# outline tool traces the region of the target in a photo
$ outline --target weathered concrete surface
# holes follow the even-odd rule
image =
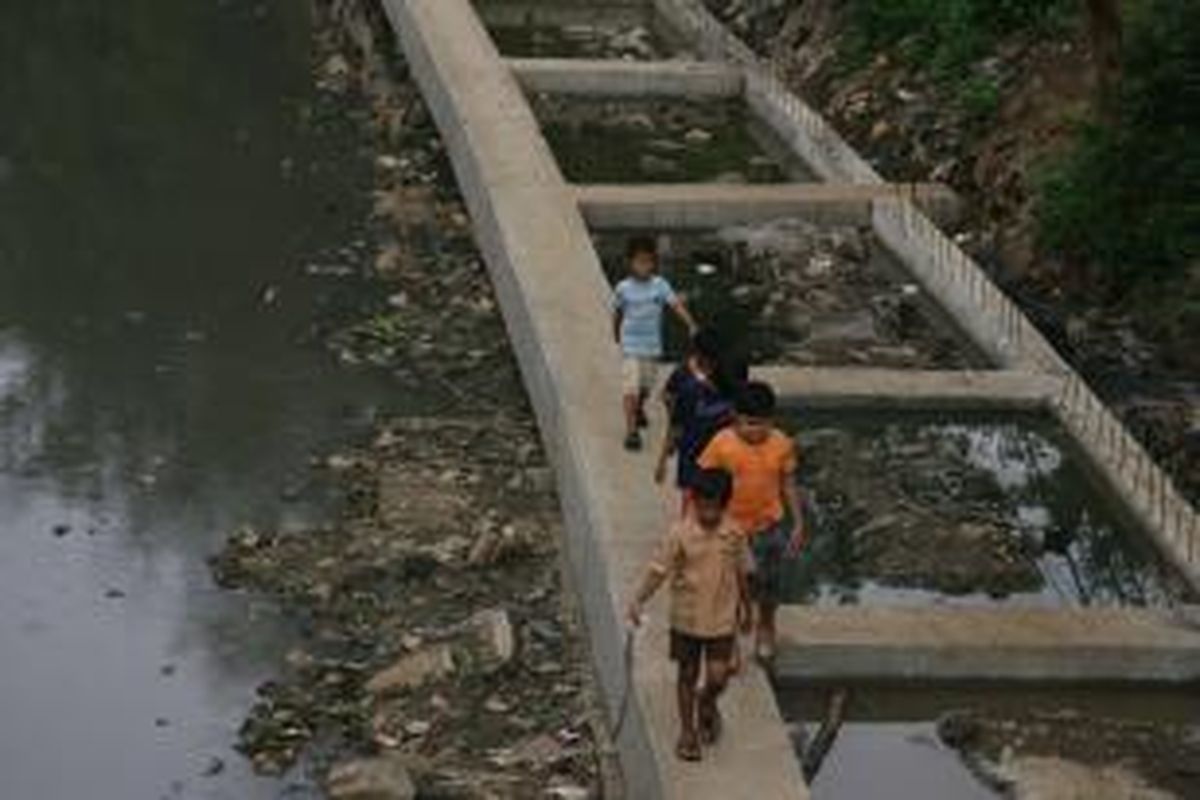
[[[612,60],[559,59],[509,59],[508,64],[525,90],[534,93],[548,93],[606,97],[675,97],[698,99],[738,97],[742,92],[743,74],[740,69],[722,63],[679,61],[643,62]]]
[[[598,229],[710,229],[732,225],[768,222],[783,218],[802,218],[818,224],[843,225],[870,225],[874,200],[885,198],[910,197],[946,218],[956,215],[959,204],[953,192],[941,184],[867,185],[821,183],[759,184],[688,183],[684,184],[582,185],[575,187],[580,207],[589,226]]]
[[[764,367],[753,370],[755,377],[771,383],[784,402],[797,401],[808,407],[887,409],[1005,409],[1036,410],[1046,408],[1061,388],[1061,380],[1051,375],[1011,371],[935,371],[870,368],[783,367]]]
[[[912,609],[857,607],[814,609],[792,606],[781,609],[778,672],[782,680],[827,682],[924,681],[1153,683],[1184,684],[1200,682],[1200,628],[1157,612],[1125,610],[968,609]]]
[[[666,521],[662,502],[650,480],[650,455],[633,460],[621,448],[619,361],[606,308],[609,291],[589,234],[520,89],[467,0],[384,0],[384,5],[444,139],[494,285],[549,456],[555,468],[567,535],[565,549],[587,626],[597,680],[614,717],[624,689],[622,609]],[[685,765],[673,753],[676,734],[673,673],[664,657],[665,615],[656,613],[637,643],[631,710],[617,743],[629,798],[708,798],[759,797],[786,800],[808,796],[771,693],[762,678],[753,675],[738,683],[730,703],[729,738],[701,765]]]

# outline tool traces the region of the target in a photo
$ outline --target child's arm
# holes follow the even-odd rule
[[[665,481],[667,464],[670,458],[675,454],[678,445],[679,429],[674,426],[668,426],[665,432],[661,448],[656,463],[654,474],[655,484],[661,484]]]
[[[665,569],[656,563],[652,563],[650,567],[646,572],[636,593],[628,608],[627,615],[628,620],[633,626],[637,627],[641,625],[643,606],[657,591],[666,578],[667,573]]]
[[[657,484],[662,484],[665,479],[667,462],[677,450],[680,430],[674,423],[675,413],[676,393],[674,389],[676,382],[673,374],[660,395],[669,421],[660,450],[654,473],[654,479]]]
[[[805,541],[805,532],[803,512],[799,488],[796,482],[795,472],[784,472],[782,476],[785,508],[793,521],[793,526],[787,552],[790,557],[795,557],[803,548]]]
[[[748,563],[738,570],[738,588],[739,594],[738,621],[740,629],[743,634],[749,634],[753,629],[753,607],[750,586]]]
[[[685,325],[690,334],[695,334],[699,328],[694,318],[691,314],[685,303],[677,295],[671,301],[670,306],[674,312]]]
[[[643,606],[657,591],[665,580],[674,566],[678,552],[678,541],[672,528],[663,540],[650,563],[628,608],[627,617],[630,623],[635,626],[640,626]]]

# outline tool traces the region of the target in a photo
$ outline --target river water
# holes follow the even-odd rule
[[[223,0],[42,0],[6,3],[0,11],[0,610],[0,794],[6,800],[305,797],[314,793],[304,776],[256,779],[232,746],[257,684],[275,671],[293,636],[269,604],[216,589],[205,561],[238,525],[296,526],[331,512],[334,492],[313,476],[309,459],[364,430],[383,408],[384,379],[340,370],[318,344],[311,325],[359,302],[364,289],[349,274],[362,258],[370,166],[345,107],[313,88],[312,20],[304,2]]]

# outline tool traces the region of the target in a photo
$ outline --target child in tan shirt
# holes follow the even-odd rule
[[[717,702],[728,680],[730,661],[739,624],[747,631],[750,620],[748,576],[750,562],[743,534],[725,513],[733,490],[730,475],[722,470],[702,470],[692,479],[693,501],[691,514],[670,527],[648,569],[627,614],[633,625],[640,624],[643,606],[665,581],[670,581],[671,611],[670,657],[678,664],[677,695],[681,728],[676,754],[683,760],[695,761],[701,758],[700,743],[712,744],[719,738],[721,722]],[[705,669],[704,688],[696,690],[702,665]]]

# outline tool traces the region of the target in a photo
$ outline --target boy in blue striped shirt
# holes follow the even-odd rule
[[[630,240],[627,251],[629,275],[616,285],[613,296],[614,334],[621,347],[623,358],[622,369],[623,401],[626,424],[625,448],[634,452],[642,448],[640,429],[646,425],[644,407],[655,381],[658,363],[663,354],[662,329],[664,307],[670,307],[694,335],[697,325],[682,300],[677,296],[667,280],[657,274],[658,256],[655,240],[648,237],[636,237]]]

